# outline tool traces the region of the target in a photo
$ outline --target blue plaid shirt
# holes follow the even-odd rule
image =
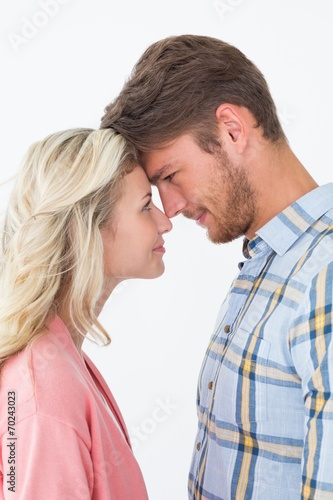
[[[284,210],[259,230],[252,241],[244,240],[244,255],[247,259],[239,265],[240,270],[219,312],[215,330],[206,354],[199,378],[197,403],[198,427],[189,479],[189,499],[212,500],[256,499],[263,500],[333,499],[333,341],[332,337],[333,253],[333,182],[315,189]]]

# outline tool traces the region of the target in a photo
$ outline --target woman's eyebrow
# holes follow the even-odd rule
[[[152,197],[152,193],[150,192],[146,194],[141,198],[144,199],[147,197],[153,198]]]

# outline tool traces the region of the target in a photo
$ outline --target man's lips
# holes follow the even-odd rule
[[[206,211],[202,213],[200,213],[202,214],[198,216],[200,217],[196,217],[196,223],[201,226],[204,226],[205,221],[207,213]]]

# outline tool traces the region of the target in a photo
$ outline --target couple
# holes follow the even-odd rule
[[[163,39],[151,45],[141,57],[117,98],[107,107],[99,130],[76,129],[57,133],[32,146],[25,159],[10,201],[4,228],[1,273],[0,323],[1,483],[0,498],[45,499],[143,500],[148,498],[142,475],[132,452],[126,427],[114,398],[97,369],[80,348],[86,335],[108,344],[110,339],[97,317],[116,285],[127,278],[156,278],[163,273],[164,234],[171,230],[171,218],[181,213],[203,225],[213,243],[225,243],[243,236],[243,261],[220,310],[199,377],[197,405],[198,426],[188,484],[189,499],[227,500],[238,499],[282,500],[333,498],[333,397],[332,283],[333,279],[333,184],[319,186],[292,152],[280,124],[267,84],[259,69],[233,46],[208,36],[184,35]],[[165,215],[152,202],[150,183],[158,187]]]

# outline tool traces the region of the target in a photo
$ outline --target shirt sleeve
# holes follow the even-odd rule
[[[3,481],[3,499],[36,500],[91,500],[93,487],[93,469],[89,451],[85,444],[74,429],[62,423],[41,415],[35,414],[17,424],[16,430],[14,476],[12,476],[15,494],[10,488],[11,483],[7,483],[10,471],[8,461],[3,456],[3,463],[8,465],[4,468]],[[8,437],[3,437],[3,454],[6,454]]]
[[[333,498],[333,477],[332,473],[333,455],[333,347],[332,328],[333,263],[323,269],[313,280],[295,320],[292,329],[291,351],[297,371],[301,379],[305,409],[304,436],[304,445],[302,461],[301,499],[320,499]]]

